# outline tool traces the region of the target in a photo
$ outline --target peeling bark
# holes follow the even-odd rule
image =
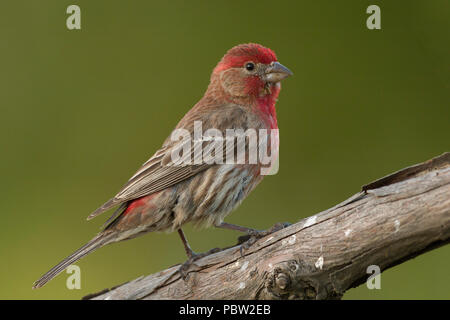
[[[238,246],[229,248],[198,260],[195,267],[190,271],[186,280],[181,279],[178,271],[179,265],[151,275],[139,278],[111,289],[85,297],[85,299],[340,299],[345,291],[367,281],[367,266],[376,265],[382,270],[395,266],[416,256],[450,242],[450,152],[440,156],[418,165],[406,168],[363,187],[362,191],[336,206],[299,222],[259,240],[241,255]]]

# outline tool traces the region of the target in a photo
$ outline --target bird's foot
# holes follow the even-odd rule
[[[200,253],[196,253],[192,251],[190,253],[187,261],[182,264],[179,269],[179,272],[183,280],[186,280],[189,272],[192,266],[195,265],[195,261],[211,254],[221,251],[221,249],[219,248],[214,248],[206,252]]]
[[[248,235],[240,236],[238,239],[238,245],[240,245],[240,252],[241,256],[244,256],[244,251],[249,249],[256,241],[268,235],[278,231],[291,225],[291,223],[285,222],[283,223],[277,223],[270,228],[266,230],[249,230],[247,234]]]

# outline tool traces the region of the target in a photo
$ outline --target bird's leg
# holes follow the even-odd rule
[[[194,262],[199,259],[213,253],[220,251],[220,248],[215,248],[203,253],[198,254],[193,251],[190,246],[181,228],[177,230],[183,243],[186,254],[187,254],[188,260],[180,266],[179,272],[184,280],[187,278],[188,271],[192,264],[196,264]]]
[[[191,248],[186,238],[182,229],[178,229],[178,233],[183,243],[185,251],[189,259],[195,254]]]
[[[215,227],[233,230],[243,232],[248,234],[238,238],[238,244],[242,245],[240,246],[240,252],[243,257],[243,250],[246,250],[252,245],[259,239],[274,232],[278,231],[292,224],[286,222],[284,223],[277,223],[269,229],[265,230],[257,230],[250,228],[244,227],[236,225],[223,222]]]

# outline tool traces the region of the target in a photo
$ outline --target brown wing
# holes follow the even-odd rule
[[[180,164],[176,165],[166,165],[171,163],[171,155],[174,148],[182,149],[179,142],[173,142],[168,138],[162,148],[157,151],[129,180],[115,196],[89,215],[87,219],[89,220],[119,204],[157,192],[165,189],[187,179],[208,168],[214,165],[205,163],[199,164],[184,165]],[[194,121],[198,120],[204,123],[209,123],[211,128],[216,128],[220,130],[230,128],[244,128],[248,125],[246,112],[241,106],[230,104],[219,106],[207,108],[205,113],[195,113],[193,108],[180,122],[176,128],[184,128],[190,132],[193,132],[193,125]],[[183,156],[192,159],[192,163],[196,163],[193,149],[191,153]],[[223,116],[228,120],[217,123],[218,114]],[[210,142],[203,142],[203,148]],[[203,130],[209,129],[203,126]],[[181,163],[187,163],[182,160]],[[225,157],[226,151],[223,152]]]
[[[115,206],[122,203],[160,191],[176,184],[204,170],[211,165],[206,164],[196,165],[168,165],[173,147],[164,146],[154,154],[136,173],[122,188],[115,196],[89,215],[87,219],[89,220]]]

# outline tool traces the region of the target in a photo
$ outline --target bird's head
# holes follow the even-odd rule
[[[215,68],[213,72],[213,77],[217,78],[220,85],[223,89],[224,93],[231,98],[263,98],[268,95],[278,94],[280,86],[280,81],[291,75],[291,71],[278,62],[275,53],[270,49],[258,44],[251,43],[249,44],[242,44],[234,47],[227,52]]]

